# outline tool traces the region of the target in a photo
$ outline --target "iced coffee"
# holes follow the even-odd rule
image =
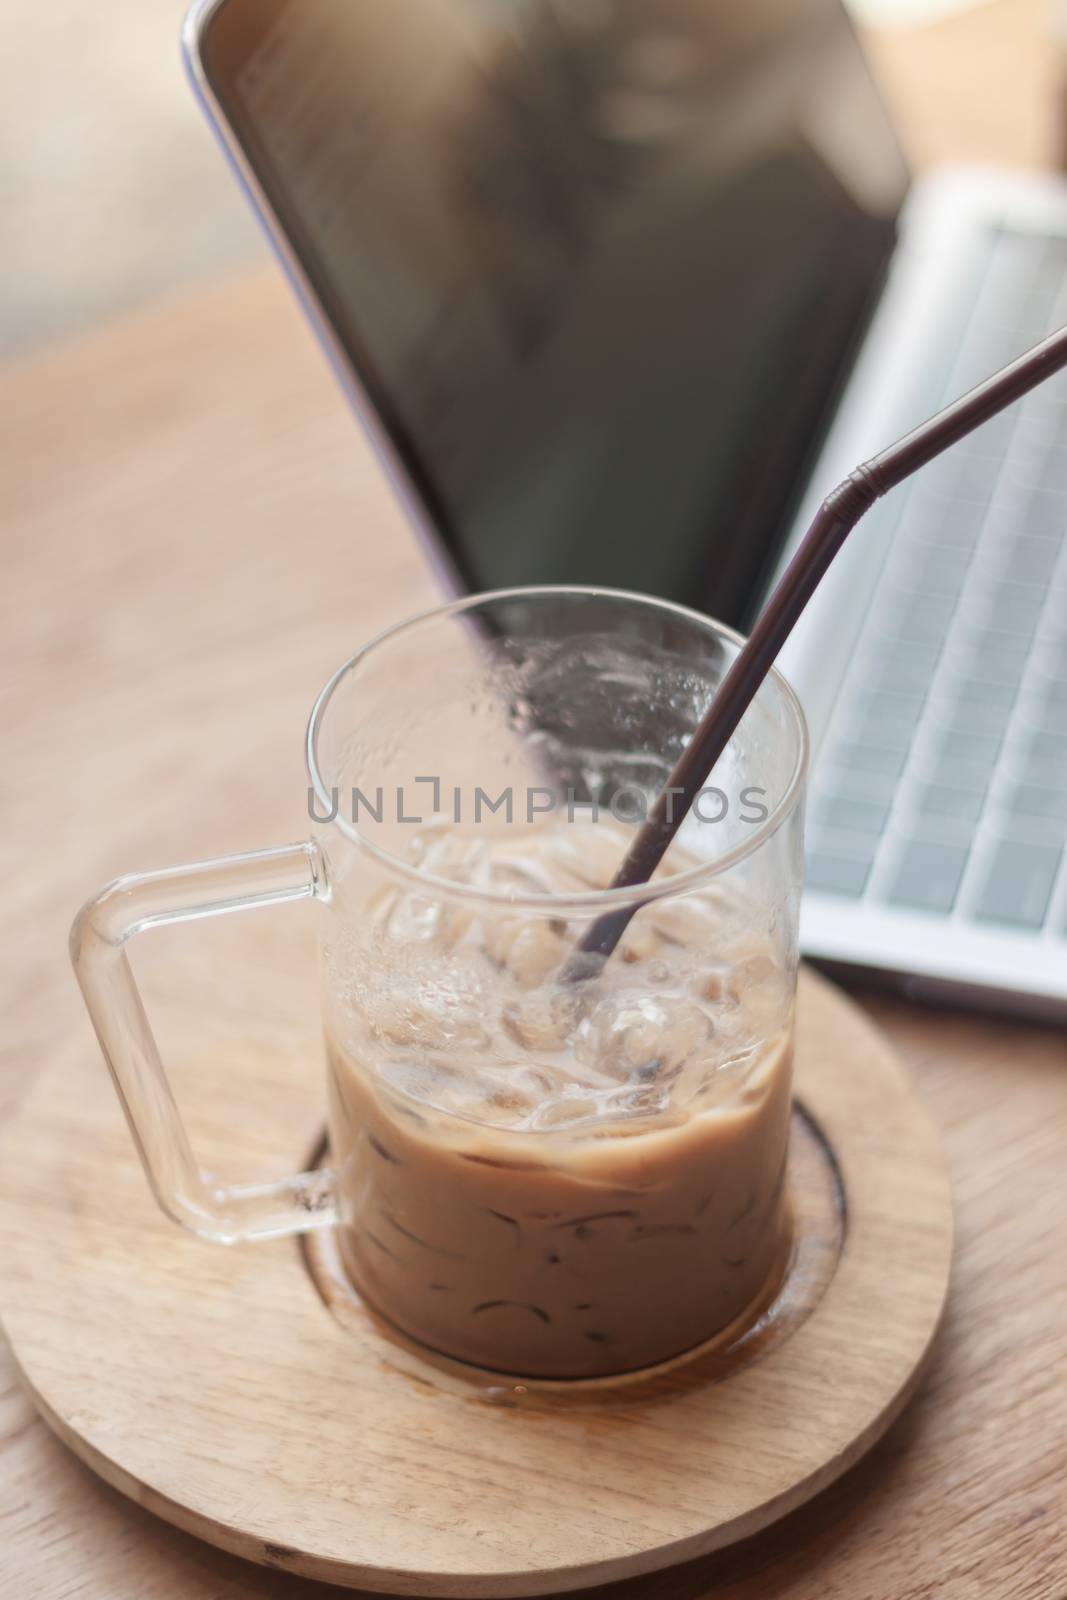
[[[792,974],[769,943],[754,939],[745,906],[715,885],[645,905],[602,970],[575,982],[561,974],[580,925],[497,899],[455,898],[395,882],[374,892],[347,961],[346,985],[329,1018],[330,1140],[341,1196],[340,1242],[347,1270],[364,1298],[403,1333],[438,1352],[496,1371],[535,1377],[583,1378],[635,1369],[673,1357],[703,1342],[761,1301],[784,1259],[788,1230],[785,1178],[790,1107]],[[608,884],[627,842],[620,826],[555,820],[501,846],[430,825],[410,846],[419,869],[440,878],[531,896],[568,896]],[[675,850],[673,871],[693,864]]]

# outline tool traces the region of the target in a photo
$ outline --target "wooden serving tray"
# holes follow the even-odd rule
[[[182,1234],[157,1211],[89,1032],[39,1077],[8,1128],[0,1164],[0,1247],[4,1327],[28,1388],[45,1419],[85,1462],[136,1501],[184,1529],[246,1558],[314,1578],[396,1594],[470,1597],[551,1594],[669,1566],[749,1535],[803,1503],[851,1465],[883,1432],[913,1390],[941,1318],[949,1276],[952,1224],[948,1178],[931,1124],[884,1041],[851,1002],[807,972],[800,986],[796,1130],[790,1180],[799,1244],[782,1292],[754,1329],[650,1376],[592,1385],[521,1385],[434,1361],[374,1322],[338,1275],[328,1237],[224,1248]],[[160,1028],[200,1151],[232,1177],[240,1154],[264,1178],[298,1168],[315,1139],[323,1089],[310,984],[282,1018],[236,1033],[231,1009],[258,1005],[293,964],[285,946],[234,918],[225,960],[251,976],[228,985],[226,1019],[189,1007],[189,981],[212,982],[214,956],[167,968]]]

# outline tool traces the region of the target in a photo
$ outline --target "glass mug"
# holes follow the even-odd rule
[[[71,934],[73,963],[155,1196],[168,1215],[205,1238],[229,1243],[335,1226],[345,1267],[361,1297],[394,1327],[430,1350],[488,1369],[537,1378],[588,1378],[651,1366],[697,1347],[765,1303],[785,1265],[791,1228],[785,1188],[807,736],[801,708],[781,676],[770,673],[654,880],[634,890],[605,887],[741,643],[733,632],[680,606],[611,591],[547,588],[474,596],[390,628],[344,663],[317,699],[306,738],[314,837],[305,843],[119,879],[81,910]],[[319,902],[330,1165],[274,1184],[219,1187],[196,1166],[124,950],[147,927],[309,897]],[[563,968],[580,935],[602,911],[638,906],[614,955],[576,979]]]

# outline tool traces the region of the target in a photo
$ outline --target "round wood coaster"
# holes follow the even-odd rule
[[[72,1449],[112,1484],[174,1524],[252,1560],[319,1579],[396,1594],[475,1597],[556,1593],[668,1566],[747,1536],[809,1499],[855,1461],[886,1428],[913,1390],[940,1319],[949,1277],[952,1225],[948,1178],[931,1124],[884,1041],[852,1003],[806,972],[799,996],[796,1120],[790,1183],[798,1224],[798,1246],[781,1291],[754,1328],[649,1376],[601,1385],[518,1385],[436,1362],[392,1336],[366,1313],[338,1275],[328,1237],[224,1248],[185,1236],[156,1211],[103,1067],[88,1039],[38,1079],[7,1131],[0,1167],[0,1252],[6,1264],[2,1314],[8,1338],[39,1410]],[[160,1027],[201,1153],[218,1166],[239,1147],[263,1177],[296,1169],[310,1144],[321,1072],[302,1011],[242,1039],[227,1025],[188,1025],[188,968]],[[261,946],[243,1001],[285,964],[277,947]],[[250,941],[243,929],[235,944],[247,959]]]

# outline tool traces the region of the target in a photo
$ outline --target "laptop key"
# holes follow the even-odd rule
[[[949,755],[925,755],[915,761],[916,772],[924,782],[936,786],[965,791],[981,799],[987,791],[992,775],[992,768],[962,763],[957,757]]]
[[[903,770],[906,752],[902,750],[852,741],[841,740],[827,751],[820,764],[824,771],[836,769],[875,778],[896,779]]]
[[[1051,579],[1060,557],[1059,545],[1054,541],[1024,534],[1018,534],[1000,539],[996,539],[983,550],[982,563],[984,570],[1028,583],[1047,584]]]
[[[1067,677],[1048,676],[1043,663],[1039,658],[1035,663],[1035,674],[1030,691],[1033,698],[1048,706],[1058,708],[1067,708]]]
[[[1052,689],[1043,693],[1030,691],[1020,699],[1018,714],[1021,724],[1038,733],[1067,738],[1067,684],[1051,685]]]
[[[897,645],[939,645],[943,643],[955,608],[955,598],[934,595],[918,596],[905,593],[894,586],[885,592],[874,626],[882,637]]]
[[[1002,632],[996,629],[965,624],[959,631],[949,648],[955,669],[960,676],[1013,685],[1017,685],[1023,676],[1031,648],[1031,639]]]
[[[1015,693],[1026,671],[1027,659],[1025,652],[1017,658],[1009,653],[999,654],[985,650],[976,653],[961,650],[950,653],[947,658],[954,680],[965,679],[984,684],[1002,685]]]
[[[1003,468],[1003,457],[956,450],[934,461],[927,470],[926,483],[932,491],[958,501],[962,500],[984,504],[990,500]]]
[[[1035,669],[1043,678],[1061,682],[1067,679],[1067,633],[1060,637],[1053,633],[1050,626],[1040,632],[1034,648]],[[1045,623],[1052,621],[1046,612]]]
[[[1034,929],[1040,928],[1043,924],[1062,855],[1060,845],[1009,840],[998,843],[987,869],[974,908],[976,918]]]
[[[971,565],[972,558],[970,550],[904,541],[898,547],[892,570],[894,580],[901,589],[914,593],[942,596],[956,596],[961,591]]]
[[[1041,618],[1038,633],[1038,642],[1043,646],[1047,646],[1058,653],[1062,660],[1067,654],[1067,605],[1064,588],[1052,588],[1049,602]]]
[[[1011,582],[991,585],[967,601],[968,617],[980,626],[1023,637],[1028,641],[1032,638],[1046,600],[1047,589],[1043,586]]]
[[[1053,447],[1048,450],[1042,467],[1040,480],[1042,488],[1060,494],[1067,490],[1067,451],[1061,448]]]
[[[821,796],[830,796],[872,802],[891,807],[898,784],[897,774],[874,773],[859,771],[841,766],[834,767],[832,761],[822,756],[817,769],[815,793]]]
[[[902,695],[862,693],[850,699],[843,721],[846,736],[862,745],[885,746],[906,752],[923,711],[923,699]]]
[[[955,902],[971,842],[956,844],[945,841],[913,839],[903,845],[894,868],[886,897],[891,904],[944,913],[951,910]]]
[[[940,651],[938,647],[883,647],[865,652],[858,666],[856,682],[875,693],[889,693],[905,695],[925,694],[935,673]]]
[[[1027,534],[1050,539],[1060,544],[1067,533],[1067,499],[1062,495],[1036,489],[1026,498],[1021,511],[1020,526]]]
[[[927,494],[915,497],[907,524],[910,537],[941,548],[950,547],[972,550],[977,544],[982,531],[985,518],[985,507],[968,500],[956,500],[938,495]]]
[[[1019,758],[1016,765],[1013,761],[1012,775],[1028,787],[1056,789],[1067,789],[1067,759],[1031,749]]]
[[[1025,735],[1021,742],[1017,753],[1013,751],[1012,775],[1026,784],[1058,790],[1067,788],[1067,738],[1051,733],[1038,732]]]
[[[879,837],[884,830],[890,811],[889,804],[867,799],[834,795],[818,798],[813,807],[813,819],[827,831],[842,831]]]
[[[961,809],[942,812],[930,811],[909,813],[906,801],[900,808],[897,836],[905,835],[910,842],[933,845],[970,846],[974,834],[974,824],[964,820]]]
[[[869,877],[873,858],[858,857],[854,858],[819,850],[811,850],[807,855],[805,865],[805,886],[824,893],[855,898],[862,895]]]
[[[1053,789],[1025,783],[1014,783],[1004,794],[1001,802],[1005,811],[1016,819],[1043,818],[1067,821],[1067,789]]]
[[[1042,845],[1061,849],[1067,841],[1067,821],[1053,817],[1042,817],[994,811],[992,835],[1003,841],[1013,841],[1029,845]]]
[[[943,701],[938,699],[934,713],[935,719],[958,731],[1000,737],[1009,721],[1016,694],[1013,686],[976,681],[960,683],[954,690],[946,693]]]
[[[988,775],[995,765],[1002,741],[999,735],[948,729],[939,734],[936,743],[937,765],[958,763],[962,775],[961,782],[963,787],[973,787],[976,775]]]
[[[984,803],[984,791],[965,790],[951,785],[933,782],[923,785],[915,797],[915,812],[920,819],[943,818],[954,818],[963,826],[973,827],[980,817]]]

